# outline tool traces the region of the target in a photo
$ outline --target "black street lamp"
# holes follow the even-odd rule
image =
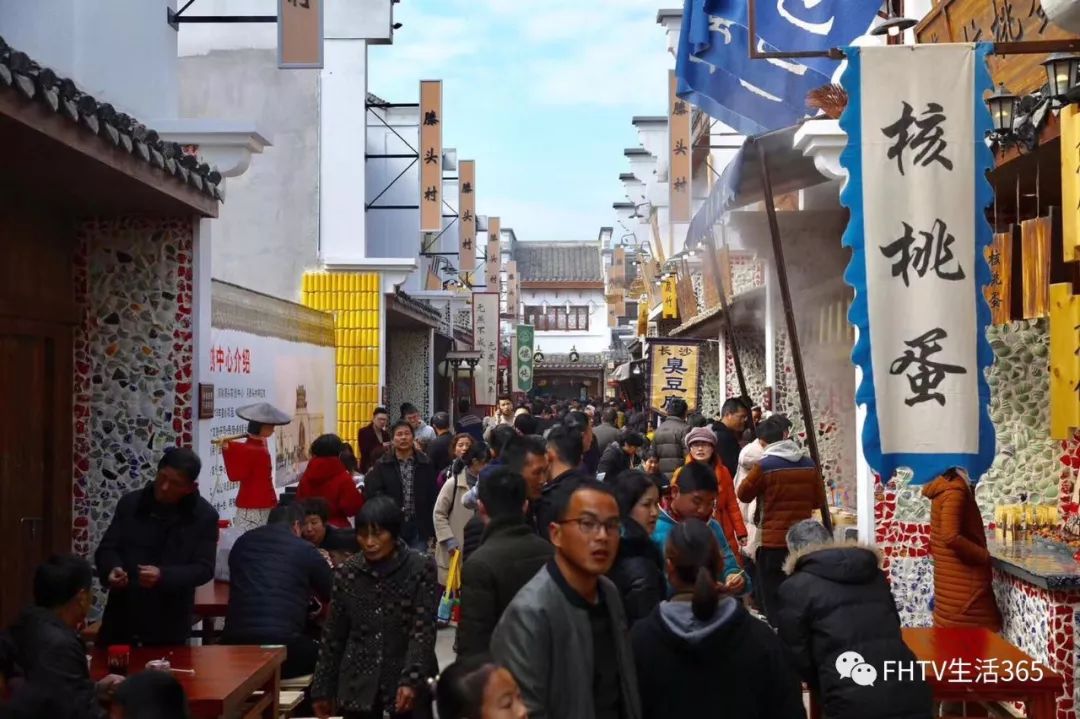
[[[1041,63],[1046,71],[1049,94],[1052,99],[1064,103],[1069,101],[1065,99],[1080,82],[1080,55],[1065,53],[1054,53]]]
[[[572,348],[569,354],[569,361],[572,363],[576,363],[580,361],[580,356],[577,351],[575,344]]]
[[[545,358],[543,352],[542,354],[541,348],[537,344],[537,349],[533,356],[534,363],[539,364],[543,362]]]
[[[994,127],[994,133],[1002,138],[1013,134],[1015,116],[1019,101],[1019,97],[1011,93],[1003,84],[999,84],[994,94],[988,97],[986,101],[991,114]]]

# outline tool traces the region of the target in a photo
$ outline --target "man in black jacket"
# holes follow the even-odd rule
[[[491,636],[503,612],[517,593],[554,554],[553,546],[537,536],[525,522],[524,510],[527,500],[525,479],[508,468],[501,468],[479,485],[479,511],[487,523],[481,546],[468,558],[463,567],[461,591],[461,617],[457,635],[459,655],[487,654]]]
[[[720,420],[712,424],[712,429],[717,438],[716,453],[734,478],[738,473],[739,457],[741,450],[741,441],[748,424],[749,410],[747,406],[740,398],[730,398],[722,406]]]
[[[436,472],[440,472],[448,467],[451,462],[452,445],[454,437],[451,428],[449,415],[445,412],[438,412],[432,417],[431,424],[437,437],[429,443],[426,452],[436,468]]]
[[[863,686],[839,675],[837,661],[844,653],[856,653],[860,661],[882,670],[884,666],[915,667],[915,657],[903,640],[899,616],[886,578],[880,567],[881,557],[877,549],[848,544],[835,544],[830,533],[815,520],[804,520],[792,526],[786,535],[790,552],[783,569],[790,575],[779,587],[778,629],[795,667],[809,686],[817,691],[825,716],[841,719],[930,719],[932,700],[931,689],[921,677],[880,676],[872,686]]]
[[[571,491],[581,480],[592,479],[579,470],[583,453],[583,438],[581,432],[565,425],[557,425],[549,432],[547,440],[548,472],[551,479],[543,488],[540,497],[534,503],[537,533],[545,540],[550,540],[550,523],[555,520],[556,509],[560,504],[559,493],[567,491]]]
[[[641,462],[639,455],[645,443],[645,438],[636,432],[628,431],[621,438],[609,444],[603,451],[598,468],[598,476],[603,475],[604,479],[612,478],[625,471],[636,468]]]
[[[95,564],[103,587],[110,589],[98,639],[100,644],[177,645],[186,643],[191,633],[195,588],[213,579],[218,535],[218,513],[198,492],[198,478],[202,464],[195,452],[185,448],[174,448],[166,451],[159,463],[154,482],[121,498],[117,504],[113,519],[95,554]]]
[[[69,555],[52,557],[37,568],[34,578],[34,606],[24,610],[9,631],[16,661],[26,680],[13,699],[11,709],[14,716],[39,717],[45,716],[72,719],[97,719],[105,715],[100,703],[123,678],[108,676],[96,684],[92,682],[86,657],[87,649],[78,632],[79,625],[85,620],[92,601],[93,570],[85,559]]]
[[[300,537],[304,511],[301,504],[293,503],[272,509],[268,525],[248,531],[237,540],[229,555],[230,595],[223,637],[225,644],[285,645],[287,657],[281,671],[282,677],[289,678],[313,673],[318,657],[319,643],[304,633],[310,600],[313,594],[323,603],[331,599],[332,573],[329,565],[314,546]]]
[[[413,427],[408,421],[400,420],[391,427],[392,450],[383,455],[365,478],[364,496],[367,500],[379,496],[389,496],[405,514],[400,537],[414,549],[424,552],[434,540],[435,534],[433,515],[437,495],[436,478],[436,469],[428,457],[415,449]]]

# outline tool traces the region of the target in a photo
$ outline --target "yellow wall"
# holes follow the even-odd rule
[[[330,313],[334,316],[337,359],[338,433],[344,440],[355,444],[359,430],[369,422],[373,411],[379,402],[379,352],[381,309],[380,276],[374,273],[306,273],[303,279],[303,305]]]

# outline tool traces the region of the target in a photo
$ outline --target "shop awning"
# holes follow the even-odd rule
[[[631,362],[625,362],[617,367],[611,375],[611,379],[621,382],[629,380],[631,375]]]
[[[726,167],[704,203],[692,219],[687,235],[686,246],[692,247],[709,237],[714,226],[730,211],[762,201],[764,197],[757,146],[765,151],[774,197],[817,185],[829,181],[815,167],[813,159],[794,147],[794,135],[800,126],[796,125],[745,140],[741,149]]]

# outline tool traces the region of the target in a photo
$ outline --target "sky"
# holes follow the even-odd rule
[[[419,79],[443,79],[443,144],[457,149],[459,159],[476,159],[478,214],[500,216],[503,227],[512,227],[519,240],[593,240],[601,227],[615,225],[612,203],[626,199],[618,175],[630,170],[622,149],[639,146],[631,116],[665,114],[668,69],[674,66],[662,27],[656,23],[658,0],[402,0],[394,9],[395,21],[404,25],[395,32],[393,45],[369,47],[368,90],[388,102],[417,102]]]

